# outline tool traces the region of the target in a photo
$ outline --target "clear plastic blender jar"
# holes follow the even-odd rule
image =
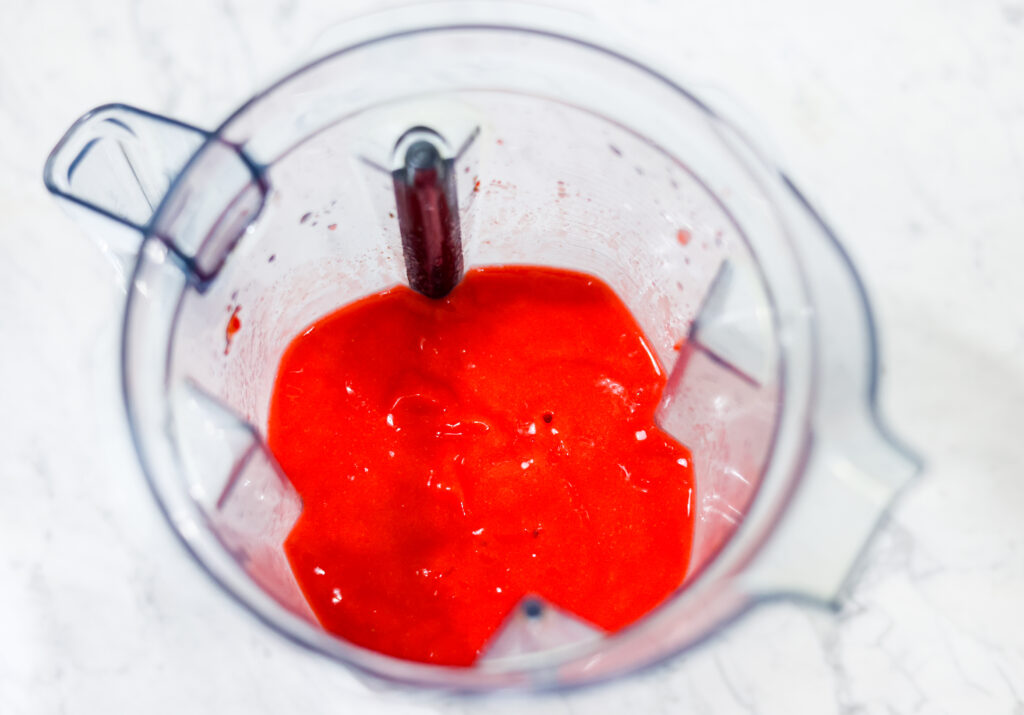
[[[690,648],[750,607],[775,596],[795,596],[826,605],[836,599],[854,562],[891,500],[917,470],[917,461],[887,435],[875,411],[877,356],[871,316],[862,284],[831,232],[781,170],[764,159],[737,127],[673,80],[581,29],[530,11],[499,12],[474,6],[392,13],[349,27],[350,40],[255,96],[212,133],[120,104],[101,107],[82,117],[56,146],[46,165],[46,186],[92,226],[100,245],[126,268],[128,294],[123,333],[123,394],[137,451],[158,503],[192,556],[238,602],[285,636],[355,668],[395,681],[463,690],[564,688],[629,672]],[[357,647],[320,629],[295,582],[281,546],[303,506],[264,444],[268,405],[280,356],[297,331],[342,304],[406,281],[392,175],[401,138],[414,127],[430,128],[453,168],[465,267],[499,264],[549,265],[592,273],[607,282],[632,310],[669,375],[658,422],[694,454],[696,523],[690,574],[674,595],[640,622],[614,635],[603,634],[540,600],[515,610],[474,668],[454,668],[403,661]]]

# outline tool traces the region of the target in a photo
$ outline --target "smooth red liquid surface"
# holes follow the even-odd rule
[[[690,452],[654,425],[654,412],[665,384],[664,374],[633,317],[609,287],[591,276],[547,268],[504,267],[472,270],[444,300],[430,300],[402,286],[364,299],[326,316],[293,340],[281,361],[269,418],[269,445],[303,500],[303,512],[284,545],[297,579],[322,626],[351,642],[401,658],[442,664],[471,665],[523,596],[536,594],[602,629],[615,632],[641,617],[680,585],[686,573],[693,527],[690,509],[693,481]]]

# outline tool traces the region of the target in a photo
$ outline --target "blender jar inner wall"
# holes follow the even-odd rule
[[[263,177],[270,189],[262,211],[212,280],[186,288],[174,326],[168,375],[173,429],[189,489],[211,530],[260,586],[290,610],[314,621],[288,569],[281,545],[302,506],[264,445],[268,405],[280,357],[290,340],[319,317],[348,302],[406,281],[390,177],[380,166],[404,129],[427,122],[456,147],[480,130],[456,162],[466,268],[498,264],[549,265],[592,273],[607,282],[627,304],[645,331],[669,379],[658,421],[693,452],[697,484],[693,502],[696,518],[691,575],[706,565],[734,530],[756,490],[770,450],[779,404],[778,351],[767,292],[741,229],[727,208],[737,198],[713,194],[680,158],[672,156],[653,140],[601,115],[547,96],[489,90],[467,90],[392,100],[363,110],[319,130],[268,165]]]

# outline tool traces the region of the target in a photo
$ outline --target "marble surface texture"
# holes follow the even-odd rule
[[[285,641],[236,607],[186,556],[154,505],[133,454],[120,412],[115,356],[123,298],[107,261],[46,193],[39,178],[47,151],[78,114],[100,103],[122,101],[210,127],[306,49],[323,28],[380,3],[244,0],[0,0],[0,713],[546,713],[729,713],[841,715],[1024,713],[1024,164],[1024,3],[1017,0],[863,0],[858,3],[718,0],[561,3],[606,22],[666,65],[728,92],[756,119],[802,186],[844,239],[869,288],[878,315],[883,353],[882,407],[895,431],[924,455],[928,466],[873,542],[838,615],[783,602],[761,608],[693,652],[641,676],[569,695],[485,700],[370,688],[344,669]]]

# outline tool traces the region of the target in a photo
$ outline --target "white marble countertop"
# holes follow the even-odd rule
[[[837,616],[783,603],[759,609],[700,649],[636,678],[579,693],[534,699],[475,700],[374,690],[342,668],[285,641],[242,612],[188,559],[153,504],[119,417],[115,352],[122,297],[107,262],[45,192],[40,177],[44,156],[70,123],[90,107],[116,99],[210,127],[304,49],[324,26],[377,4],[366,0],[339,2],[157,0],[5,1],[0,6],[0,524],[0,713],[315,713],[604,712],[876,714],[887,713],[1024,713],[1024,279],[1024,1],[863,0],[857,3],[719,0],[571,3],[619,28],[667,64],[725,89],[759,119],[803,187],[844,239],[870,290],[880,323],[884,373],[881,404],[895,430],[924,455],[929,466],[873,543],[851,595]]]

